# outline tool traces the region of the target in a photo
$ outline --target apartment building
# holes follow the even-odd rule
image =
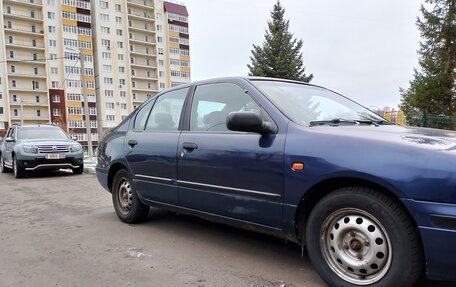
[[[92,139],[96,146],[99,134],[116,125],[144,101],[161,90],[190,82],[189,34],[188,29],[188,12],[184,5],[176,2],[167,2],[159,0],[2,0],[0,8],[3,12],[1,20],[0,54],[4,55],[0,60],[0,137],[12,123],[57,123],[84,144],[87,142],[84,111],[83,82],[86,86]],[[84,72],[81,66],[80,52],[83,56]]]

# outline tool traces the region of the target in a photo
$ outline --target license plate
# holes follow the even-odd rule
[[[65,154],[53,153],[55,154],[46,154],[46,159],[60,159],[65,158]]]

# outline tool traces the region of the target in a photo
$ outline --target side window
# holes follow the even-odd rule
[[[226,124],[226,118],[230,112],[239,111],[248,111],[260,114],[260,108],[252,98],[240,87],[231,83],[217,83],[198,86],[195,92],[192,105],[191,118],[191,125],[190,130],[195,131],[228,131]]]
[[[134,130],[137,131],[141,131],[145,129],[145,126],[150,113],[151,109],[153,105],[154,101],[151,101],[145,105],[140,110],[137,114],[136,118],[135,119]]]
[[[15,139],[16,128],[13,127],[10,132],[10,137],[14,139]]]
[[[156,130],[165,131],[177,131],[178,129],[184,103],[184,102],[190,88],[186,88],[169,92],[164,94],[157,99],[155,104],[152,110],[146,125],[146,130],[152,131]]]

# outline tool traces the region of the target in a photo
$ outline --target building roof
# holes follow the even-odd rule
[[[186,7],[182,5],[177,4],[168,2],[164,2],[164,7],[166,12],[169,12],[175,14],[186,16],[188,17],[189,15]]]

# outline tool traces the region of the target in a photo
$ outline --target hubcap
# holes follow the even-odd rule
[[[374,216],[360,209],[348,208],[338,210],[329,215],[323,224],[320,232],[321,236],[320,242],[323,255],[331,270],[344,280],[350,283],[360,285],[368,285],[377,282],[384,277],[391,265],[392,251],[389,236],[384,227]]]
[[[127,214],[130,210],[132,206],[133,199],[131,184],[126,179],[122,179],[122,180],[119,185],[118,192],[118,200],[121,211],[125,214]]]

